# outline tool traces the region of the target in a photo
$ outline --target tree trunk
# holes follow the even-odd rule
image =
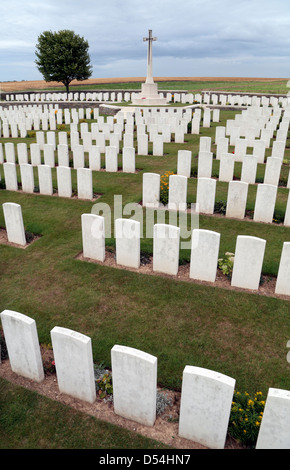
[[[66,93],[69,93],[69,86],[70,82],[65,81],[61,83],[65,84],[64,85],[66,89]]]

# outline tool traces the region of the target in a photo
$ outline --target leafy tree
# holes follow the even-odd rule
[[[89,78],[92,73],[92,68],[90,64],[90,57],[88,51],[89,45],[87,41],[82,37],[69,30],[62,30],[57,32],[45,31],[38,38],[38,42],[36,46],[36,53],[37,59],[35,62],[39,71],[47,82],[54,81],[64,83],[67,93],[69,90],[69,85],[72,80],[77,80],[81,81]]]

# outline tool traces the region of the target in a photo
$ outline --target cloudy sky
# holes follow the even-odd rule
[[[88,40],[90,46],[89,51],[93,68],[92,78],[129,77],[146,77],[147,45],[143,40],[150,28],[158,39],[153,45],[153,77],[200,77],[207,76],[290,78],[290,0],[131,0],[45,0],[12,0],[1,3],[0,54],[0,81],[38,80],[42,78],[35,65],[35,47],[39,35],[44,31],[56,31],[68,28]]]

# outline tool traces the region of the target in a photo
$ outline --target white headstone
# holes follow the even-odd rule
[[[130,147],[134,147],[134,134],[132,133],[125,133],[123,136],[123,148]]]
[[[290,449],[289,428],[290,430],[290,395],[289,390],[284,390],[272,388],[269,388],[258,436],[256,445],[256,449],[278,449],[283,450]]]
[[[282,159],[274,157],[268,157],[266,163],[265,173],[264,180],[264,184],[268,184],[278,186],[279,182],[280,175],[282,163]]]
[[[116,345],[111,349],[112,376],[114,396],[114,412],[118,415],[144,425],[149,426],[153,426],[156,419],[157,374],[157,357],[129,347]]]
[[[231,284],[233,286],[246,289],[258,290],[261,274],[264,256],[266,241],[256,237],[241,235],[237,237],[233,270]]]
[[[117,148],[112,146],[107,146],[105,150],[105,163],[106,171],[109,172],[117,172],[118,170],[118,157]]]
[[[41,165],[41,160],[40,145],[37,143],[34,143],[30,144],[30,151],[31,163],[34,167],[35,166]]]
[[[82,230],[83,254],[84,258],[90,258],[95,260],[104,261],[105,259],[105,221],[104,217],[94,214],[82,214],[81,218]]]
[[[75,145],[73,148],[73,168],[76,169],[84,168],[85,166],[84,148],[83,145]]]
[[[191,122],[191,134],[198,135],[199,135],[200,131],[200,118],[196,118],[194,117]]]
[[[203,121],[203,126],[204,128],[208,128],[210,127],[211,117],[211,110],[208,108],[204,108]]]
[[[219,180],[219,181],[228,182],[232,180],[233,180],[234,168],[235,161],[234,156],[233,154],[229,153],[222,153],[220,156]]]
[[[56,369],[57,381],[60,392],[90,403],[94,403],[96,396],[96,390],[94,374],[94,370],[91,341],[89,337],[75,331],[60,327],[54,327],[51,331],[51,337],[54,354],[55,364]]]
[[[205,152],[203,151],[198,153],[198,168],[197,177],[200,178],[211,178],[212,174],[213,153],[211,152]]]
[[[68,145],[66,144],[59,144],[57,148],[58,160],[58,165],[64,167],[69,167],[69,152]]]
[[[72,195],[72,183],[71,172],[71,168],[70,168],[66,166],[59,166],[56,168],[57,176],[58,196],[61,197],[65,197],[70,198]]]
[[[4,310],[1,314],[1,319],[11,368],[13,372],[17,374],[39,383],[44,380],[44,372],[35,320],[27,316],[17,312],[9,310]]]
[[[116,219],[115,222],[116,253],[116,263],[120,265],[135,268],[139,268],[140,264],[140,222],[132,219]]]
[[[46,165],[39,165],[38,168],[38,176],[40,193],[44,195],[53,195],[52,173],[50,166]]]
[[[122,162],[123,172],[130,173],[135,173],[135,148],[133,147],[125,147],[123,148],[122,157]]]
[[[242,138],[237,138],[235,144],[234,155],[235,161],[241,162],[242,160],[243,162],[243,156],[247,154],[247,150],[248,142],[246,139]]]
[[[229,145],[229,139],[226,137],[222,138],[219,138],[217,142],[216,153],[216,159],[219,160],[221,156],[221,154],[225,154],[228,153]]]
[[[162,224],[155,224],[153,232],[153,271],[161,272],[167,274],[177,275],[178,271],[179,261],[180,237],[180,228],[172,225]]]
[[[51,168],[55,167],[55,159],[54,148],[52,144],[44,144],[44,164],[51,167]]]
[[[143,176],[142,202],[143,206],[152,207],[158,207],[160,203],[160,175],[155,173],[144,173]]]
[[[280,261],[276,284],[275,290],[275,294],[290,295],[290,242],[284,242],[281,256]]]
[[[138,155],[148,155],[148,135],[146,134],[139,134],[138,136],[137,145],[137,149]]]
[[[210,152],[211,150],[211,137],[206,136],[202,136],[203,137],[200,137],[199,149],[200,153],[202,151]]]
[[[34,191],[34,177],[33,166],[30,164],[21,164],[20,167],[21,180],[22,186],[22,190],[27,193],[33,193]]]
[[[93,187],[92,174],[92,170],[88,168],[78,168],[77,171],[77,182],[78,198],[81,199],[86,199],[90,200],[93,199]]]
[[[5,183],[6,187],[6,190],[13,191],[18,191],[18,186],[17,175],[16,166],[14,163],[6,162],[3,165]]]
[[[100,171],[101,167],[101,150],[99,146],[93,145],[92,145],[89,152],[89,168],[92,170],[96,171]]]
[[[284,224],[285,226],[289,226],[290,228],[290,192],[289,190],[288,195],[286,209],[284,219]]]
[[[27,242],[26,241],[25,232],[22,214],[22,209],[20,205],[15,203],[8,202],[2,204],[3,210],[5,223],[7,235],[8,242],[23,246],[25,246]]]
[[[169,210],[182,211],[186,211],[187,207],[187,184],[188,180],[186,176],[178,175],[169,175],[169,187],[168,208]]]
[[[4,145],[5,149],[6,162],[15,164],[16,162],[15,150],[14,143],[8,142],[7,141]]]
[[[162,135],[158,134],[156,135],[154,135],[153,144],[153,156],[163,156],[163,139]]]
[[[283,161],[284,156],[285,152],[285,141],[279,141],[275,140],[274,142],[273,140],[272,152],[271,157],[279,158],[279,159]]]
[[[177,162],[177,175],[181,175],[190,178],[191,172],[191,166],[192,152],[188,150],[180,150],[178,151]]]
[[[24,164],[28,164],[28,157],[27,144],[25,143],[19,143],[17,144],[17,148],[18,164],[20,165]]]
[[[53,146],[53,149],[55,152],[56,148],[56,141],[55,132],[53,131],[49,131],[46,133],[47,143],[48,144],[49,144]]]
[[[277,186],[266,184],[258,184],[257,189],[253,220],[256,222],[272,223],[275,207],[277,192]]]
[[[225,134],[226,128],[223,126],[217,126],[215,132],[215,143],[216,145],[220,137],[221,138],[225,138]]]
[[[39,146],[41,151],[42,150],[44,149],[45,140],[44,136],[44,132],[42,131],[37,131],[36,134],[36,142]]]
[[[227,202],[226,213],[226,217],[230,217],[239,219],[243,219],[245,215],[248,191],[248,183],[240,181],[230,181],[228,188]]]
[[[189,277],[198,280],[211,282],[215,283],[220,242],[220,234],[213,231],[201,229],[195,229],[192,231],[191,246],[190,271]]]
[[[216,185],[216,180],[209,178],[198,178],[197,185],[196,201],[197,207],[197,211],[200,213],[213,214],[214,210],[215,201]]]
[[[241,181],[250,184],[255,184],[256,179],[257,167],[257,157],[254,155],[244,155],[242,162]]]
[[[211,449],[223,449],[225,444],[230,415],[235,383],[234,379],[220,373],[198,367],[190,366],[186,366],[183,372],[182,388],[179,425],[179,435],[184,438],[197,442]],[[211,406],[207,406],[210,402]]]

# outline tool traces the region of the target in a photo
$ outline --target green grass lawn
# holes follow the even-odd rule
[[[165,445],[153,440],[104,422],[52,400],[18,386],[13,385],[0,378],[0,449],[98,449],[102,450],[111,449],[169,449]]]
[[[55,195],[51,197],[0,190],[0,204],[11,202],[21,203],[26,230],[39,234],[41,238],[24,250],[0,245],[1,270],[0,275],[1,289],[0,310],[11,309],[36,319],[40,343],[51,343],[50,332],[55,325],[69,328],[91,337],[94,361],[110,366],[110,350],[116,344],[134,347],[158,357],[158,383],[162,386],[180,390],[183,370],[186,365],[203,367],[234,377],[237,390],[253,393],[259,390],[266,394],[269,387],[290,389],[289,365],[286,359],[286,346],[290,333],[289,301],[248,293],[229,290],[167,278],[142,274],[78,260],[77,256],[82,250],[81,214],[90,213],[94,202],[75,199],[63,199]],[[113,205],[114,195],[122,195],[124,205],[130,202],[140,202],[142,198],[142,174],[148,171],[160,173],[176,170],[178,149],[191,149],[193,157],[193,170],[197,165],[199,136],[187,135],[185,144],[164,144],[164,157],[136,156],[136,165],[139,170],[136,174],[93,172],[94,192],[102,195],[98,201]],[[262,272],[276,277],[283,243],[290,240],[290,229],[280,224],[262,224],[251,221],[241,221],[212,216],[200,216],[199,226],[221,233],[220,254],[235,250],[236,236],[245,234],[264,238],[267,242]],[[225,120],[234,116],[233,111],[221,111],[221,123],[214,123],[210,129],[201,129],[201,135],[214,135],[216,126],[225,124]],[[289,191],[283,186],[278,188],[277,210],[284,212]],[[188,202],[195,202],[196,178],[190,178],[188,189]],[[228,185],[217,181],[217,200],[225,199]],[[250,187],[247,208],[253,210],[256,188],[255,184]],[[142,239],[141,251],[152,253],[152,239]],[[189,260],[189,250],[180,253],[182,262]],[[4,227],[3,211],[0,211],[0,227]],[[283,175],[288,175],[289,164],[283,166]],[[114,248],[114,239],[108,239],[107,245]],[[262,177],[265,165],[260,165],[258,172]],[[72,170],[74,190],[76,185],[75,170]],[[56,189],[56,175],[53,169],[53,181]],[[214,169],[218,172],[218,162],[214,161]],[[31,138],[24,141],[30,143],[36,140]],[[71,420],[76,419],[73,411]],[[237,166],[237,175],[241,169]]]

